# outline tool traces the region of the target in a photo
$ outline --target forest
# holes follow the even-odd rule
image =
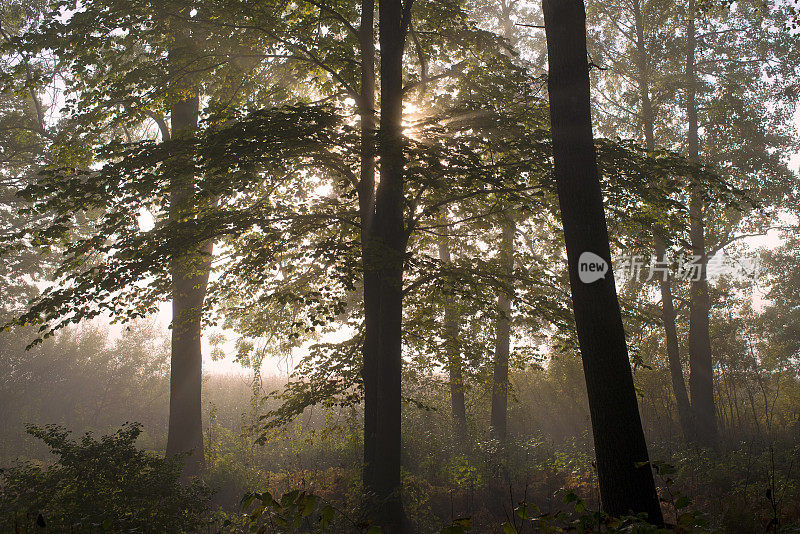
[[[0,533],[519,533],[541,532],[722,533],[800,532],[800,12],[794,0],[0,0]]]

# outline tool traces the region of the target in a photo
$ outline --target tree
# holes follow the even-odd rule
[[[648,151],[668,149],[688,154],[696,136],[698,151],[693,170],[672,199],[687,207],[687,213],[674,225],[659,221],[649,232],[658,258],[682,250],[683,254],[710,257],[738,239],[737,234],[762,233],[771,223],[768,215],[784,204],[785,186],[795,181],[779,155],[792,150],[795,143],[786,128],[791,128],[792,96],[791,86],[797,64],[788,32],[773,31],[784,26],[787,14],[779,4],[743,2],[728,6],[698,2],[699,10],[679,2],[675,10],[656,0],[632,2],[606,2],[593,4],[592,58],[608,69],[596,74],[597,88],[594,103],[599,117],[598,130],[609,135],[622,131],[639,138]],[[699,430],[704,436],[693,435],[694,394],[690,402],[681,367],[681,351],[695,353],[689,364],[697,394],[697,408],[708,415],[716,410],[708,404],[714,400],[713,383],[707,377],[715,373],[712,359],[700,357],[702,344],[704,316],[708,314],[710,323],[714,305],[713,292],[704,276],[686,291],[675,277],[659,281],[666,350],[681,425],[686,439],[707,445],[714,444],[708,421]],[[695,299],[689,346],[677,336],[684,316],[671,302],[682,298],[685,290],[687,300]],[[686,77],[690,52],[686,42],[694,34],[693,80]],[[699,177],[701,167],[719,177],[711,182]],[[709,309],[703,312],[702,296],[704,284],[709,295]],[[700,222],[703,227],[704,247],[698,247]],[[717,195],[721,183],[734,194]],[[673,72],[684,72],[677,84]],[[757,210],[751,200],[758,198]],[[693,119],[690,108],[697,112]]]
[[[377,308],[364,312],[379,314],[373,323],[377,327],[375,376],[376,382],[376,412],[378,419],[375,428],[375,453],[372,470],[373,480],[365,480],[365,486],[374,490],[377,507],[377,522],[388,532],[399,532],[403,530],[403,513],[400,493],[401,437],[402,304],[403,284],[403,267],[408,236],[405,229],[404,166],[402,120],[403,106],[403,51],[413,1],[390,0],[381,2],[379,9],[379,41],[381,50],[380,71],[380,127],[379,131],[380,181],[375,194],[375,209],[368,233],[366,266],[375,271],[377,290]]]
[[[459,328],[457,320],[458,311],[453,287],[451,282],[445,289],[442,296],[444,308],[442,326],[443,349],[446,356],[446,364],[450,389],[451,405],[451,414],[453,421],[453,435],[457,447],[462,447],[466,444],[467,436],[467,429],[465,401],[465,384],[459,337]],[[452,263],[450,238],[445,227],[438,243],[438,256],[444,267],[451,267]]]
[[[57,88],[62,80],[55,58],[47,56],[38,57],[14,53],[16,40],[48,10],[48,2],[21,2],[17,0],[8,0],[0,3],[0,44],[2,51],[0,62],[0,160],[4,168],[0,180],[0,240],[36,221],[28,214],[22,213],[23,203],[14,193],[36,179],[36,174],[42,169],[66,163],[85,164],[80,141],[75,139],[72,151],[58,150],[58,144],[76,132],[68,121],[60,121],[53,117],[53,108],[64,93]],[[36,284],[46,279],[53,267],[57,253],[24,248],[11,255],[0,256],[0,293],[4,294],[0,307],[0,321],[6,322],[22,311],[28,301],[37,294]]]
[[[72,321],[93,317],[103,305],[113,314],[134,316],[153,311],[162,293],[130,291],[137,284],[136,273],[149,270],[156,273],[152,286],[169,292],[173,301],[171,423],[166,454],[193,452],[186,461],[186,475],[198,475],[203,463],[201,404],[203,303],[210,271],[213,233],[196,239],[202,214],[212,208],[219,196],[214,192],[199,192],[195,153],[202,88],[207,98],[206,112],[220,114],[243,97],[239,92],[255,78],[244,63],[230,60],[257,41],[251,34],[234,33],[206,23],[206,14],[181,1],[160,5],[95,1],[86,3],[65,18],[58,15],[65,4],[57,3],[36,28],[12,43],[25,53],[34,54],[52,48],[69,73],[66,104],[62,111],[82,137],[89,138],[106,128],[110,133],[86,142],[95,163],[109,163],[122,135],[129,144],[136,144],[135,132],[144,122],[155,121],[160,132],[163,152],[155,160],[139,159],[130,150],[122,166],[132,173],[111,171],[112,165],[104,167],[106,172],[92,173],[70,161],[62,162],[63,168],[50,169],[28,192],[47,215],[57,214],[60,219],[43,241],[63,239],[76,214],[96,209],[105,225],[100,233],[82,239],[67,239],[71,261],[63,263],[56,275],[65,277],[96,276],[95,282],[64,293],[52,286],[30,307],[48,312],[23,314],[30,320],[45,323],[40,331],[46,337],[69,320],[56,325],[47,324],[74,305]],[[167,227],[175,230],[164,257],[166,265],[131,266],[137,253],[104,246],[103,239],[121,234],[141,238],[141,229],[129,215],[149,208],[159,226],[169,220]],[[71,175],[93,175],[94,179],[82,183],[83,200],[66,200],[57,207],[47,195],[59,189],[59,179]],[[120,217],[125,188],[137,188],[138,172],[156,172],[166,181],[150,180],[152,187],[139,190],[125,200],[136,203],[128,215]],[[109,305],[107,298],[127,291],[127,296]],[[100,268],[86,258],[100,251]],[[60,192],[67,197],[82,188],[67,187]],[[81,304],[59,298],[66,294],[85,301]],[[127,273],[124,277],[114,273],[113,264]],[[76,145],[74,138],[61,143],[61,147]],[[218,20],[224,22],[226,12],[217,12]],[[252,42],[237,42],[241,37],[252,38]]]
[[[494,356],[490,425],[494,437],[504,444],[507,436],[508,397],[510,392],[509,371],[509,358],[511,339],[511,314],[514,292],[501,290],[497,296]],[[499,259],[505,282],[513,288],[514,259],[516,226],[510,207],[506,205],[506,211],[502,215]],[[503,1],[500,6],[500,15],[504,38],[513,46],[517,42],[515,29],[511,17],[512,5]]]
[[[611,264],[609,244],[592,135],[584,5],[581,0],[545,0],[543,4],[548,50],[548,89],[550,98],[554,164],[568,261],[573,306],[588,393],[601,495],[605,510],[612,515],[645,512],[652,523],[663,523],[641,424],[613,276],[609,274],[590,283],[580,281],[580,256],[588,252],[600,257],[608,269]]]
[[[697,181],[693,179],[690,189],[690,238],[692,255],[700,261],[700,278],[691,284],[691,300],[689,338],[690,376],[689,380],[696,435],[700,444],[707,446],[715,446],[718,439],[713,389],[713,368],[709,327],[710,304],[706,268],[708,261],[705,236],[702,191]],[[689,0],[687,11],[686,50],[686,112],[688,123],[687,136],[687,152],[691,161],[699,163],[699,133],[697,101],[696,47],[695,12],[694,0]]]
[[[209,240],[195,248],[185,248],[180,242],[171,259],[172,297],[172,331],[170,385],[170,420],[166,451],[166,456],[185,455],[184,476],[197,476],[203,471],[205,462],[202,426],[202,348],[201,344],[203,303],[210,273],[213,241]],[[170,48],[170,77],[174,80],[186,79],[180,92],[186,95],[171,106],[170,115],[171,124],[170,139],[184,140],[196,135],[199,115],[199,90],[185,71],[195,46],[189,29],[181,26],[176,29],[173,44]],[[169,217],[172,222],[182,223],[192,219],[198,203],[194,197],[195,179],[191,154],[185,154],[169,166]]]
[[[661,311],[669,369],[681,427],[685,439],[693,440],[695,436],[694,427],[694,420],[683,374],[672,292],[672,283],[670,273],[666,272],[658,282],[661,298]],[[650,91],[650,73],[651,69],[645,36],[645,17],[642,11],[642,0],[634,0],[632,4],[634,29],[634,44],[636,52],[635,68],[641,106],[641,118],[645,149],[649,152],[656,151],[655,136],[655,114],[653,109]],[[663,224],[658,224],[653,229],[653,238],[655,254],[659,261],[667,261],[667,231]]]
[[[507,409],[510,385],[509,378],[509,362],[511,327],[511,311],[513,291],[509,293],[505,290],[501,290],[498,295],[496,317],[492,392],[490,424],[494,437],[502,443],[506,441],[507,429]],[[514,250],[514,239],[516,231],[516,226],[508,213],[503,215],[500,245],[500,268],[509,287],[513,288]]]

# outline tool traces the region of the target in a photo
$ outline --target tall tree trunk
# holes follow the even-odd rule
[[[684,438],[689,441],[694,439],[691,408],[682,369],[676,323],[676,317],[671,289],[671,278],[668,271],[659,282],[662,306],[662,320],[664,327],[666,348],[674,396],[675,396],[679,420]],[[655,150],[654,113],[650,96],[648,58],[644,34],[644,19],[641,7],[641,0],[633,0],[633,6],[636,35],[638,82],[642,107],[641,114],[646,148],[649,153]],[[666,260],[666,244],[662,235],[666,230],[660,225],[655,225],[653,232],[656,257],[660,260]]]
[[[742,427],[741,415],[739,410],[739,406],[738,395],[736,388],[735,377],[731,371],[730,366],[727,369],[727,380],[729,395],[732,400],[731,402],[735,410],[736,416],[737,425],[740,430]],[[724,366],[722,371],[725,372]]]
[[[368,247],[374,211],[376,162],[375,157],[375,127],[376,123],[375,102],[375,48],[373,31],[375,0],[363,0],[362,5],[360,32],[361,62],[362,66],[359,111],[361,120],[360,179],[358,194],[361,225],[361,235],[365,329],[362,351],[362,376],[364,388],[364,445],[363,486],[368,501],[375,492],[374,468],[376,451],[376,429],[378,416],[377,393],[377,368],[378,362],[377,343],[378,329],[376,321],[379,314],[379,297],[375,267],[369,263]]]
[[[663,520],[649,462],[626,345],[623,325],[610,262],[610,248],[592,134],[586,42],[585,8],[582,0],[543,0],[548,54],[548,80],[555,172],[568,261],[572,299],[587,388],[594,439],[601,498],[605,511],[611,514],[647,513],[651,523],[662,524]],[[603,259],[608,266],[604,277],[589,283],[581,282],[579,275],[579,257],[587,251]]]
[[[644,19],[640,3],[643,0],[632,0],[636,29],[636,41],[637,53],[636,60],[639,90],[642,108],[641,115],[645,140],[645,146],[648,151],[653,151],[655,147],[654,120],[654,114],[652,106],[652,101],[649,92],[649,72],[646,45],[644,37]]]
[[[404,18],[404,10],[401,0],[383,0],[379,6],[379,29],[381,89],[379,146],[381,179],[376,191],[374,215],[367,244],[368,264],[375,273],[378,296],[376,326],[378,330],[377,344],[375,448],[370,484],[376,500],[375,518],[384,531],[389,533],[402,532],[404,519],[401,494],[401,394],[402,346],[402,296],[403,272],[407,241],[407,234],[404,225],[404,160],[402,134],[402,113],[403,93],[402,80],[403,54],[407,22]]]
[[[753,417],[754,425],[758,436],[760,439],[762,435],[761,426],[760,425],[753,393],[749,385],[749,382],[745,382],[746,387],[746,391],[750,402],[751,412]]]
[[[171,356],[169,424],[166,452],[167,456],[189,453],[185,460],[184,476],[199,475],[204,465],[201,393],[202,383],[201,321],[203,305],[210,269],[212,243],[208,242],[194,250],[176,250],[171,266],[173,291],[172,301],[173,313]],[[171,181],[169,217],[175,223],[192,216],[195,207],[194,190],[194,176],[189,158],[179,156]],[[171,111],[172,139],[194,135],[198,120],[199,98],[196,94],[175,104]]]
[[[707,256],[705,245],[702,190],[701,185],[697,179],[692,179],[689,212],[690,220],[690,239],[693,256],[700,262],[700,279],[692,282],[690,293],[691,303],[689,337],[690,375],[689,382],[697,441],[701,445],[711,447],[716,446],[717,436],[713,388],[713,369],[709,326],[710,304],[706,274]],[[699,145],[698,114],[696,98],[697,80],[696,65],[695,4],[694,0],[689,0],[687,28],[686,77],[686,105],[688,124],[687,146],[689,159],[693,162],[699,162]]]
[[[490,422],[492,436],[504,444],[507,437],[507,410],[509,387],[510,319],[512,299],[510,293],[505,290],[501,290],[498,295],[497,308],[495,349],[493,367],[492,400]],[[515,224],[507,215],[503,220],[500,250],[500,265],[504,278],[504,283],[511,286],[513,273],[513,250],[515,230]]]
[[[685,441],[694,441],[694,430],[692,413],[680,358],[679,345],[676,326],[676,316],[671,289],[671,279],[668,272],[664,277],[659,282],[662,305],[662,321],[664,326],[666,347],[669,367],[673,390],[676,401],[678,416]],[[663,238],[656,234],[654,238],[656,258],[666,258],[666,249]]]
[[[467,436],[466,425],[465,395],[461,354],[458,338],[458,332],[457,311],[452,293],[452,288],[446,288],[451,290],[444,298],[444,311],[443,330],[444,348],[446,357],[451,400],[451,412],[453,424],[453,434],[456,445],[460,447],[465,445]],[[444,266],[449,266],[452,262],[449,243],[449,238],[446,234],[440,237],[438,244],[438,251],[439,259]]]
[[[495,329],[495,346],[493,366],[492,397],[490,420],[491,436],[503,444],[507,441],[507,418],[508,396],[510,387],[509,376],[509,361],[511,328],[510,319],[513,293],[499,291],[497,299],[497,315]],[[514,255],[514,238],[517,226],[507,211],[503,216],[499,261],[504,281],[510,288],[513,283]],[[512,48],[516,47],[518,40],[512,16],[513,6],[512,0],[502,0],[499,7],[499,14],[504,36],[508,41]]]

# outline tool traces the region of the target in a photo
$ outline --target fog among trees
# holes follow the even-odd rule
[[[0,0],[0,486],[0,532],[520,533],[535,532],[796,532],[800,527],[800,118],[800,7],[792,0],[380,0],[162,0]]]

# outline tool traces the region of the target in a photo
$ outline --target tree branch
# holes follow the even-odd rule
[[[440,74],[428,77],[424,80],[426,84],[430,82],[449,77],[460,72],[467,62],[467,60],[462,60],[462,61],[452,66],[448,69]],[[413,90],[418,86],[423,85],[423,80],[415,82],[406,85],[403,89],[403,95]]]

